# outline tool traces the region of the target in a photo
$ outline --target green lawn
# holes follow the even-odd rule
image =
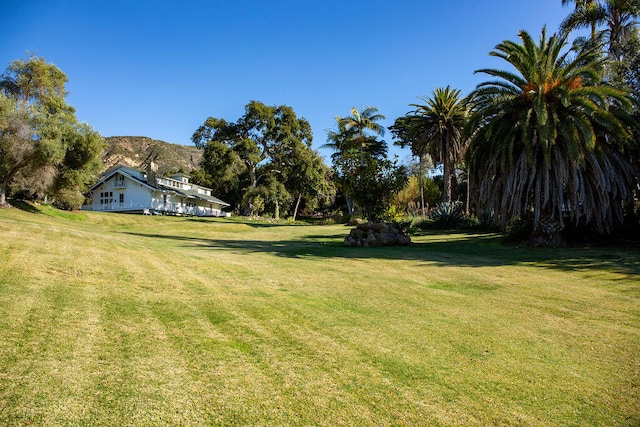
[[[95,213],[63,214],[49,208],[36,212],[0,208],[0,425],[114,425],[409,426],[425,425],[632,426],[640,425],[640,250],[627,248],[539,249],[504,247],[497,236],[437,233],[414,237],[414,246],[399,248],[344,248],[345,226],[273,225],[214,219],[133,216]]]

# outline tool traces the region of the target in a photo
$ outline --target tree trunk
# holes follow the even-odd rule
[[[449,149],[449,135],[446,136],[445,152],[443,155],[444,160],[443,163],[443,174],[444,188],[443,201],[448,203],[452,201],[452,178],[451,163]]]
[[[2,182],[0,192],[0,206],[10,207],[11,206],[7,201],[6,196],[8,189],[9,184],[13,179],[15,175],[24,165],[24,163],[19,163],[18,165],[14,166],[14,168],[10,170],[8,174],[4,176]]]
[[[251,183],[251,188],[254,189],[257,187],[257,183],[256,166],[248,162],[245,162],[249,175]],[[253,207],[250,201],[248,199],[243,209],[244,216],[248,216],[253,214]]]
[[[470,179],[469,168],[467,165],[467,186],[466,205],[466,216],[468,217],[470,213]]]
[[[301,201],[302,195],[302,193],[298,193],[300,194],[298,195],[293,214],[293,221],[295,221],[297,217],[297,214],[299,206]]]
[[[5,181],[3,181],[1,186],[0,195],[0,206],[9,206],[7,202],[6,201],[6,192],[7,186]]]
[[[425,208],[424,195],[424,184],[423,180],[422,163],[422,156],[419,156],[419,181],[420,189],[421,203],[422,217],[426,216]]]
[[[552,247],[561,246],[564,242],[562,234],[563,226],[560,219],[556,216],[554,216],[552,208],[548,206],[542,208],[540,215],[536,222],[534,219],[533,230],[530,240],[531,243],[536,246],[545,246]]]
[[[354,205],[352,200],[351,199],[348,195],[345,195],[345,197],[347,205],[348,210],[348,214],[351,215],[354,213]]]
[[[533,231],[530,239],[532,244],[536,246],[554,247],[561,246],[564,242],[562,234],[562,228],[558,220],[552,219],[541,220],[541,219]]]

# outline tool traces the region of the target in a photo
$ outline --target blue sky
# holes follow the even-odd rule
[[[561,6],[561,0],[459,0],[319,1],[165,0],[144,1],[128,0],[2,0],[0,7],[0,64],[4,70],[11,60],[25,58],[27,50],[58,66],[68,77],[68,102],[76,108],[79,120],[87,122],[105,136],[126,135],[145,136],[169,142],[190,145],[192,133],[210,116],[237,121],[250,99],[270,105],[289,105],[312,124],[315,149],[326,143],[326,130],[335,128],[335,115],[348,116],[351,107],[375,106],[386,116],[385,127],[409,111],[419,96],[428,96],[436,87],[449,85],[467,94],[485,77],[473,74],[475,69],[506,66],[488,54],[496,44],[506,39],[516,39],[519,29],[525,29],[536,38],[545,23],[552,33],[571,9]],[[407,151],[393,150],[405,160]]]

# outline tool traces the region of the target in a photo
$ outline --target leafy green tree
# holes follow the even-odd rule
[[[332,191],[327,179],[328,169],[319,154],[308,146],[295,139],[287,139],[279,144],[272,157],[271,165],[277,175],[292,198],[290,214],[295,222],[302,204],[304,200],[309,206],[313,205],[318,206],[321,199]]]
[[[60,69],[41,58],[32,56],[25,60],[12,61],[0,80],[0,205],[6,204],[6,197],[12,184],[19,178],[21,182],[30,183],[31,191],[35,185],[47,193],[65,190],[65,194],[76,193],[84,190],[89,176],[96,172],[100,165],[97,159],[103,148],[102,138],[86,125],[77,124],[75,109],[65,102],[67,77]],[[54,180],[56,185],[51,187]]]
[[[420,215],[425,216],[424,206],[428,207],[435,206],[438,202],[442,200],[442,192],[438,185],[433,178],[418,174],[411,174],[408,178],[408,182],[406,186],[395,195],[392,203],[404,211],[414,216]]]
[[[426,104],[410,104],[415,107],[414,111],[398,119],[390,129],[398,140],[397,144],[404,147],[410,147],[413,154],[422,159],[426,153],[443,165],[443,177],[444,183],[443,202],[450,202],[453,198],[453,180],[455,165],[462,157],[466,144],[461,134],[468,116],[464,100],[460,96],[460,91],[447,87],[445,88],[435,88],[430,98],[421,98]]]
[[[354,202],[361,210],[364,217],[368,220],[374,222],[385,219],[385,215],[395,195],[404,188],[408,180],[408,172],[405,166],[400,165],[386,158],[378,158],[370,156],[362,157],[358,154],[352,153],[344,157],[344,163],[351,166],[343,169],[342,173],[347,174],[343,178],[346,187]]]
[[[211,188],[216,196],[229,203],[236,209],[243,204],[244,191],[251,186],[245,163],[240,158],[237,152],[230,148],[226,145],[218,141],[209,141],[203,149],[203,155],[199,171],[191,172],[192,182]]]
[[[245,114],[236,122],[229,123],[225,120],[211,117],[194,133],[192,139],[196,146],[204,148],[203,165],[206,178],[225,186],[225,191],[220,194],[228,194],[240,188],[240,193],[236,193],[234,199],[242,203],[244,214],[250,214],[255,210],[252,206],[264,205],[264,209],[273,209],[274,215],[279,216],[281,209],[287,210],[295,198],[292,214],[297,216],[300,201],[318,188],[318,181],[324,178],[321,159],[311,149],[312,136],[310,124],[303,118],[298,118],[290,106],[268,106],[256,101],[251,101],[245,108]],[[253,203],[256,197],[260,198],[260,204]]]
[[[544,28],[538,44],[524,30],[519,33],[520,43],[508,40],[497,45],[490,55],[503,59],[515,68],[516,73],[495,69],[484,69],[476,71],[491,76],[494,80],[480,84],[472,94],[474,113],[466,130],[472,139],[467,155],[472,181],[479,206],[500,217],[503,223],[517,217],[531,217],[536,239],[552,243],[559,242],[565,214],[575,221],[593,225],[603,231],[610,230],[615,220],[622,220],[621,203],[630,199],[632,180],[631,167],[618,148],[630,140],[633,123],[629,114],[631,103],[627,94],[601,83],[601,58],[599,46],[583,45],[577,53],[566,50],[566,35],[552,35],[549,39]]]
[[[62,162],[58,165],[56,177],[53,182],[52,193],[55,199],[54,204],[61,208],[70,210],[80,208],[84,200],[83,193],[94,178],[96,173],[102,168],[101,155],[105,147],[104,138],[96,131],[86,123],[81,123],[65,139],[66,151]]]

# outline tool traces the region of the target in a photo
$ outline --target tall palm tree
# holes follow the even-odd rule
[[[385,132],[385,128],[377,122],[386,118],[384,115],[377,113],[377,108],[373,107],[367,107],[361,111],[354,107],[351,109],[351,116],[343,117],[335,117],[338,124],[339,131],[348,137],[350,148],[356,148],[362,157],[366,153],[376,155],[386,153],[386,149],[377,138],[377,136],[384,136]],[[374,132],[371,136],[367,131]]]
[[[563,6],[567,5],[571,3],[575,3],[575,9],[574,13],[582,16],[586,18],[588,12],[592,7],[596,5],[596,0],[562,0],[562,4]],[[596,22],[590,22],[591,28],[591,36],[593,39],[596,35]]]
[[[336,116],[337,130],[327,130],[327,143],[321,147],[333,150],[331,157],[335,169],[342,172],[338,172],[346,182],[350,180],[344,177],[346,171],[352,171],[356,165],[363,167],[368,159],[384,159],[387,154],[387,146],[386,141],[376,138],[385,134],[384,127],[377,122],[386,118],[381,114],[377,114],[378,109],[374,107],[368,107],[361,111],[356,108],[351,108],[351,116],[344,117]],[[354,210],[352,195],[346,190],[347,205],[350,213]]]
[[[608,41],[608,47],[609,53],[614,60],[619,61],[623,59],[624,45],[629,36],[629,32],[633,30],[637,24],[636,20],[639,16],[640,12],[640,2],[637,0],[616,0],[588,1],[582,0],[579,6],[576,0],[576,8],[561,24],[562,31],[569,31],[582,28],[591,27],[592,31],[592,38],[596,37],[596,27],[602,25],[606,27],[605,31]],[[563,0],[563,5],[567,1]]]
[[[557,241],[564,226],[563,215],[568,214],[574,221],[596,225],[602,231],[608,231],[615,220],[620,220],[622,215],[621,202],[630,197],[633,176],[632,169],[616,148],[631,138],[630,117],[631,103],[626,93],[601,83],[599,46],[584,45],[579,52],[563,51],[567,44],[566,34],[548,37],[544,28],[537,44],[525,30],[518,33],[522,43],[507,40],[499,44],[490,54],[506,61],[516,69],[517,73],[493,69],[476,70],[497,79],[480,84],[471,96],[475,109],[466,131],[472,140],[466,155],[479,204],[500,216],[504,224],[511,218],[532,216],[534,231],[541,239]]]
[[[421,157],[428,153],[434,161],[439,162],[443,165],[443,176],[444,184],[443,201],[449,203],[452,199],[453,175],[455,164],[461,159],[465,146],[462,133],[467,117],[467,109],[463,100],[460,96],[460,91],[447,86],[446,88],[436,88],[429,98],[421,97],[425,104],[409,104],[416,109],[404,117],[397,120],[392,130],[396,136],[410,144],[413,154]]]

